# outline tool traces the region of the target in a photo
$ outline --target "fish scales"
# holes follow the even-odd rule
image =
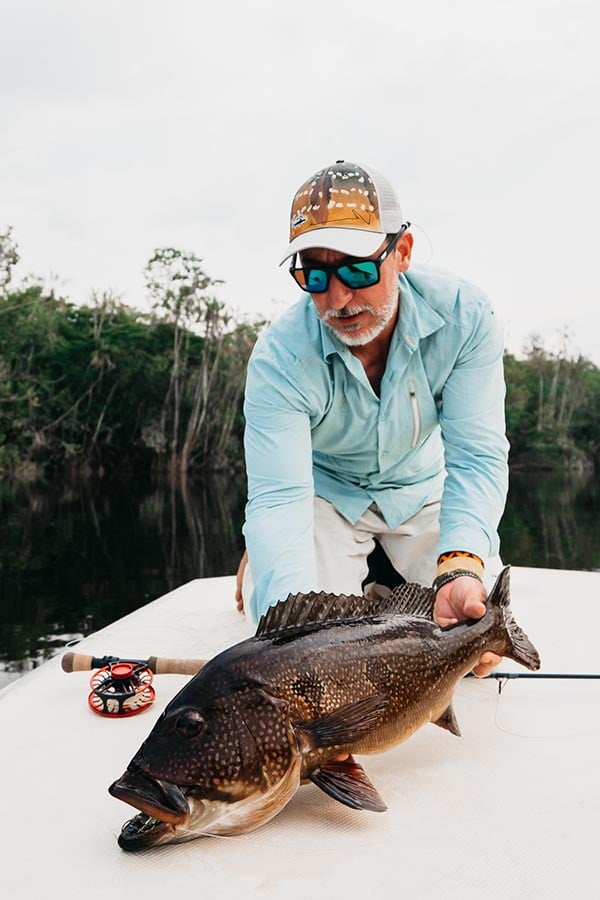
[[[293,595],[269,610],[260,622],[255,636],[226,650],[210,661],[171,701],[123,775],[109,789],[112,794],[142,811],[122,828],[119,845],[129,851],[204,834],[237,834],[254,829],[271,818],[291,799],[301,783],[311,780],[329,795],[352,808],[384,811],[385,805],[353,754],[378,753],[404,740],[429,721],[460,735],[452,707],[452,695],[459,680],[474,666],[484,650],[492,650],[535,670],[540,664],[538,653],[514,620],[509,605],[509,570],[506,566],[491,592],[484,617],[442,629],[433,620],[434,592],[417,585],[402,585],[383,600],[332,594]]]
[[[407,738],[425,722],[435,721],[449,705],[457,680],[473,668],[485,645],[489,648],[489,624],[477,622],[470,625],[466,641],[463,634],[444,632],[432,622],[400,615],[331,622],[324,642],[322,629],[309,632],[301,625],[294,634],[289,629],[283,642],[279,637],[251,639],[245,647],[246,658],[232,664],[247,678],[255,671],[256,645],[264,644],[260,677],[263,686],[268,686],[289,704],[290,714],[296,722],[312,720],[359,699],[383,692],[389,702],[380,717],[377,730],[352,745],[337,745],[335,749],[367,754],[379,752]],[[331,748],[325,748],[307,757],[303,770],[328,753]],[[421,689],[425,683],[429,686],[426,693]]]

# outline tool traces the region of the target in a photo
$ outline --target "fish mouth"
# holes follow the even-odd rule
[[[176,826],[141,812],[123,825],[117,842],[120,848],[129,852],[141,850],[158,844],[171,841],[177,832]]]
[[[133,806],[148,817],[170,826],[179,826],[184,824],[189,817],[190,813],[189,803],[180,787],[174,784],[157,779],[140,769],[134,769],[130,768],[109,787],[109,794]]]

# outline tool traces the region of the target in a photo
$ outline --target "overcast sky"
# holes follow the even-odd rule
[[[146,308],[142,271],[154,248],[167,245],[196,252],[211,277],[225,280],[218,295],[239,312],[273,314],[297,299],[297,288],[278,262],[287,243],[289,207],[296,188],[319,168],[339,158],[375,165],[394,183],[415,236],[415,258],[448,268],[479,284],[489,294],[505,324],[508,349],[518,353],[532,332],[542,335],[550,346],[565,329],[571,336],[571,349],[600,362],[599,218],[600,112],[600,4],[595,0],[344,0],[257,0],[233,4],[208,0],[84,0],[0,0],[0,228],[11,224],[23,259],[16,272],[56,278],[61,291],[79,304],[89,300],[91,289],[118,291],[129,305]]]

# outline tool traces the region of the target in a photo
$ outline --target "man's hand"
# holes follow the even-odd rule
[[[440,588],[437,593],[434,608],[434,618],[438,625],[444,627],[471,618],[480,618],[484,615],[486,610],[485,603],[487,595],[484,585],[476,579],[468,576],[456,578]],[[501,657],[491,651],[485,651],[481,656],[478,663],[473,669],[473,673],[481,678],[490,674],[493,668],[501,662]]]
[[[248,553],[246,549],[241,559],[236,575],[236,586],[235,597],[237,610],[240,612],[244,612],[244,607],[243,588],[242,590],[244,572],[248,563]]]

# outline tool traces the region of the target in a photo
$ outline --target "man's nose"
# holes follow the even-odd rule
[[[353,292],[350,288],[342,283],[334,273],[330,280],[329,287],[327,293],[327,301],[330,308],[338,310],[344,308],[352,298]]]

